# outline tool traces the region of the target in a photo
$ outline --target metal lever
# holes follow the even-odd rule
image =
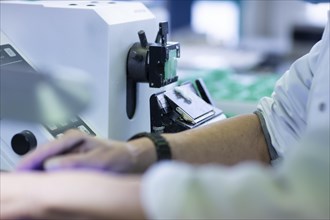
[[[199,79],[195,80],[196,85],[202,99],[206,102],[213,106],[217,106],[216,105],[212,98],[211,97],[211,96],[204,82],[201,78],[197,78]]]

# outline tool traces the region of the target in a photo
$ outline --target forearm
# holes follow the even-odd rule
[[[224,120],[205,126],[173,134],[163,134],[171,148],[173,159],[196,164],[209,163],[219,163],[229,165],[237,164],[242,161],[254,160],[266,163],[270,162],[268,150],[258,117],[253,114],[248,114]],[[156,161],[156,154],[152,142],[146,138],[143,138],[129,142],[131,147],[135,152],[138,158],[137,162],[137,166],[143,170]]]
[[[230,165],[238,163],[242,161],[251,160],[255,160],[269,163],[269,156],[265,140],[257,116],[253,114],[249,114],[217,122],[215,124],[199,128],[185,131],[180,134],[168,134],[164,135],[172,147],[173,159],[181,160],[186,162],[195,163],[208,163],[212,162]]]
[[[141,180],[141,176],[116,176],[97,172],[79,171],[71,171],[67,172],[55,172],[51,173],[41,172],[19,173],[1,174],[0,178],[1,182],[0,187],[1,192],[0,197],[0,219],[124,219],[145,219],[145,215],[143,209],[140,196]],[[24,182],[24,188],[21,186]]]

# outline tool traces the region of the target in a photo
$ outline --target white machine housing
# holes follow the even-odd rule
[[[26,122],[10,119],[5,119],[1,118],[0,121],[0,170],[12,170],[20,159],[21,156],[15,153],[12,149],[11,144],[11,140],[14,135],[23,131],[27,129],[32,132],[38,141],[38,143],[44,143],[54,138],[52,136],[41,124],[24,121]],[[3,32],[0,32],[0,45],[6,45],[8,44],[14,47],[15,49],[29,65],[33,67],[31,63],[15,46],[8,38]],[[2,62],[3,57],[1,57],[0,68],[4,65],[7,65]],[[11,56],[17,56],[11,50]]]
[[[126,112],[126,66],[127,54],[130,48],[134,43],[139,41],[137,31],[144,30],[148,39],[153,40],[158,32],[158,25],[154,16],[143,4],[138,2],[90,1],[1,1],[1,31],[29,61],[37,69],[60,66],[78,68],[90,74],[93,91],[90,108],[80,116],[93,130],[98,136],[120,140],[125,140],[134,134],[143,131],[150,131],[149,99],[152,94],[162,90],[150,88],[148,84],[138,84],[137,108],[133,119],[128,119]],[[1,149],[10,147],[10,140],[14,134],[24,129],[37,131],[38,144],[51,138],[45,129],[38,133],[39,126],[18,122],[7,122],[1,119]],[[12,157],[14,162],[20,158],[15,158],[10,154],[6,157]],[[2,36],[1,45],[5,43]],[[1,157],[1,165],[5,159]]]

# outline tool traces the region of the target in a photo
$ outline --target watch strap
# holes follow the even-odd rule
[[[165,138],[159,134],[155,133],[142,132],[135,135],[130,138],[129,141],[132,140],[144,137],[148,138],[152,141],[155,146],[156,153],[157,157],[157,161],[166,160],[170,160],[172,157],[171,150],[169,144]]]

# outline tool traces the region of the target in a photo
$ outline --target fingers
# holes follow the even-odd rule
[[[71,150],[75,147],[81,146],[86,140],[88,136],[81,132],[74,130],[70,130],[61,138],[52,142],[46,144],[42,146],[35,151],[31,153],[24,157],[16,169],[19,171],[32,170],[42,170],[44,161],[53,156],[62,154],[66,153]]]
[[[90,168],[92,168],[93,163],[90,163],[84,154],[72,154],[74,155],[70,155],[56,156],[52,158],[45,161],[44,164],[44,169],[48,171],[52,171],[68,169]]]
[[[111,159],[112,155],[112,150],[108,148],[102,148],[101,146],[91,151],[83,153],[75,154],[71,154],[56,156],[46,160],[44,163],[44,169],[47,171],[53,171],[69,169],[90,169],[100,171],[111,170],[112,166],[111,165],[113,160]]]
[[[51,171],[65,169],[82,169],[80,168],[98,170],[104,171],[105,170],[117,172],[125,172],[129,170],[132,163],[132,159],[126,148],[122,147],[123,143],[100,139],[87,135],[77,131],[71,131],[66,133],[63,137],[38,148],[37,150],[26,156],[16,168],[18,171],[37,170],[44,170]]]
[[[123,172],[127,172],[130,167],[130,162],[131,158],[127,153],[122,147],[110,148],[103,145],[97,145],[100,146],[92,150],[84,153],[74,154],[69,154],[57,156],[47,159],[44,163],[44,169],[47,171],[53,171],[69,169],[90,169],[98,171]]]

